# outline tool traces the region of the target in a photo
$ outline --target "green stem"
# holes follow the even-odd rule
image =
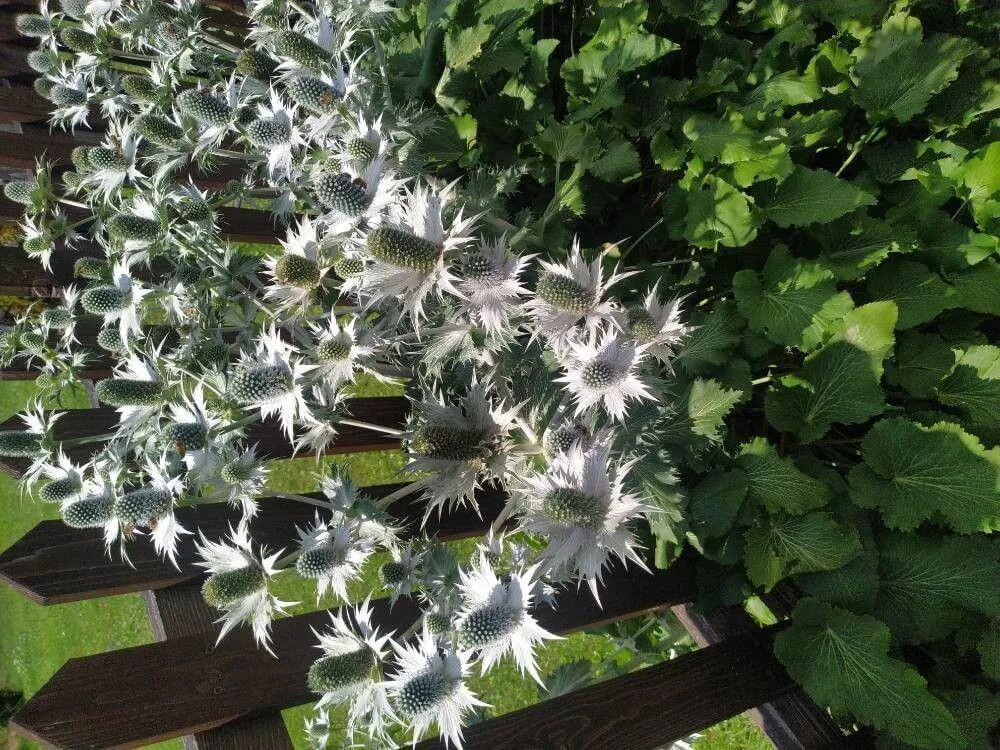
[[[420,479],[410,483],[391,493],[379,499],[375,505],[380,509],[384,509],[397,500],[408,496],[415,493],[426,486],[431,481],[431,477],[424,477]]]
[[[880,126],[875,126],[856,142],[851,152],[835,174],[838,178],[844,171],[854,160],[860,153],[862,149],[876,137],[881,134],[882,130]]]
[[[357,427],[368,430],[385,434],[396,437],[400,437],[405,434],[405,431],[393,428],[353,419],[340,417],[337,420],[339,424]]]

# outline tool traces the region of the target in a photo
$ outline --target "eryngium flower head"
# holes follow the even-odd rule
[[[637,497],[623,490],[623,481],[634,462],[609,464],[609,446],[600,443],[585,452],[580,443],[575,443],[569,450],[554,456],[546,473],[523,478],[515,489],[527,509],[521,527],[548,542],[540,557],[550,570],[557,573],[564,571],[587,582],[596,600],[603,572],[612,557],[631,561],[645,569],[644,563],[635,550],[636,542],[628,526],[629,520],[648,510]]]
[[[526,672],[541,685],[534,657],[534,646],[544,640],[556,637],[540,627],[530,613],[536,567],[509,574],[502,582],[497,576],[484,552],[469,567],[461,571],[459,587],[461,602],[456,625],[460,643],[463,647],[479,651],[483,675],[508,653],[512,655],[522,675]]]
[[[112,500],[104,495],[95,495],[79,500],[72,500],[65,503],[61,509],[62,518],[68,527],[80,529],[104,527],[107,522],[111,520],[113,514],[112,507]]]
[[[628,401],[645,400],[656,400],[655,395],[637,373],[645,348],[606,328],[600,335],[600,340],[593,334],[587,342],[571,341],[564,365],[567,373],[556,381],[565,383],[576,402],[576,414],[580,415],[600,402],[609,415],[618,422],[623,421],[626,415]]]
[[[464,297],[463,305],[474,315],[485,329],[492,333],[500,333],[509,327],[511,312],[519,306],[521,296],[527,294],[527,290],[521,285],[520,278],[530,257],[517,257],[510,253],[504,236],[491,241],[481,241],[478,250],[465,258],[460,267],[461,279],[457,286]]]
[[[38,38],[48,37],[51,32],[51,27],[48,19],[38,14],[21,14],[15,17],[15,28],[21,35]]]
[[[0,432],[0,456],[15,458],[33,458],[43,452],[42,443],[42,435],[27,431],[5,430]]]
[[[156,381],[151,381],[126,378],[112,378],[98,382],[95,391],[100,401],[109,405],[119,407],[146,407],[159,405],[163,400],[163,383]]]
[[[44,502],[61,503],[78,495],[83,487],[82,481],[78,475],[69,475],[61,478],[55,479],[42,486],[39,492],[39,499]]]
[[[324,72],[330,69],[332,61],[331,53],[309,38],[296,32],[288,30],[281,30],[274,34],[273,40],[276,53],[280,56],[289,59],[303,68],[311,69],[317,72]]]
[[[319,115],[335,113],[340,102],[346,93],[344,88],[336,83],[319,77],[303,73],[298,73],[291,76],[286,83],[286,93],[298,105]]]
[[[347,601],[347,583],[359,575],[360,568],[376,549],[372,541],[360,534],[358,525],[342,520],[321,521],[318,512],[314,523],[304,530],[297,528],[301,552],[295,563],[296,572],[304,578],[316,580],[318,602],[328,589],[340,599]]]
[[[383,678],[383,663],[388,653],[387,645],[392,634],[382,635],[372,624],[372,609],[368,600],[354,608],[349,618],[345,610],[331,614],[332,628],[316,634],[323,656],[311,666],[307,679],[309,688],[321,696],[316,708],[321,710],[330,705],[350,702],[347,723],[349,733],[360,727],[375,742],[385,741],[387,720],[395,718],[389,703]]]
[[[468,667],[468,653],[441,649],[430,631],[425,628],[420,638],[414,645],[393,643],[398,669],[387,683],[391,702],[412,733],[414,742],[434,723],[438,725],[440,736],[446,743],[461,747],[463,718],[472,708],[487,705],[479,700],[465,684]]]
[[[18,180],[5,183],[3,187],[4,195],[10,200],[25,205],[31,205],[34,201],[34,194],[38,187],[37,183],[32,181],[24,181]]]
[[[648,293],[642,305],[633,306],[627,310],[623,326],[646,351],[661,362],[669,366],[676,348],[691,329],[681,321],[681,305],[682,299],[678,297],[666,302],[660,302],[657,283]]]
[[[277,62],[267,54],[259,50],[249,48],[241,51],[236,61],[236,70],[243,75],[255,78],[267,82],[277,67]]]
[[[149,113],[135,119],[135,131],[140,135],[153,143],[169,149],[177,149],[184,145],[184,131],[178,124],[160,115]]]
[[[223,624],[217,643],[238,624],[247,620],[251,625],[255,640],[270,652],[270,625],[274,615],[283,614],[290,602],[284,602],[271,595],[268,589],[268,578],[278,571],[273,567],[281,552],[268,556],[263,549],[255,555],[246,527],[242,525],[237,531],[230,530],[229,541],[210,542],[202,534],[195,550],[204,560],[196,564],[208,570],[210,574],[203,585],[202,592],[206,601],[223,612],[220,620]]]
[[[208,92],[201,89],[189,89],[178,94],[175,101],[179,110],[185,115],[193,119],[200,124],[209,127],[219,127],[226,126],[232,118],[232,110],[227,104]]]

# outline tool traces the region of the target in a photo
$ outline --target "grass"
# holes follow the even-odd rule
[[[35,693],[67,659],[152,642],[152,635],[143,604],[138,595],[126,595],[45,607],[37,605],[5,586],[0,588],[0,686],[23,691],[26,697]],[[0,475],[0,550],[7,548],[44,518],[56,517],[55,510],[21,495],[18,484],[5,475]],[[523,681],[511,664],[505,663],[485,678],[474,677],[471,684],[494,706],[484,716],[501,714],[536,702],[540,696],[531,681]],[[603,636],[581,633],[547,644],[539,653],[540,670],[543,674],[568,661],[586,659],[595,663],[614,656],[614,646]],[[699,750],[764,750],[772,746],[749,720],[739,715],[708,730],[693,745]],[[353,479],[362,486],[398,480],[403,458],[399,452],[378,452],[321,459],[320,465],[328,465],[334,460],[348,468]],[[311,489],[316,462],[309,458],[279,462],[270,475],[269,486],[274,490],[293,492]],[[5,383],[0,386],[0,420],[21,410],[33,393],[32,383]],[[280,597],[301,601],[292,613],[316,610],[314,593],[308,583],[288,577],[278,583]],[[302,729],[304,719],[311,715],[310,705],[284,711],[285,720],[296,748],[307,747]],[[378,560],[373,560],[353,593],[365,592],[375,585]],[[162,750],[179,750],[182,746],[179,739],[150,746]],[[366,396],[388,392],[376,384],[366,390]],[[67,407],[87,405],[83,397],[65,402]],[[457,544],[459,554],[471,551],[471,541]],[[19,750],[36,747],[31,743],[22,742]]]

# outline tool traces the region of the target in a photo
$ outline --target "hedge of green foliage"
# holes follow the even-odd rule
[[[659,0],[623,2],[434,1],[402,4],[382,32],[391,69],[402,72],[392,97],[430,108],[436,120],[413,155],[464,181],[467,199],[510,222],[527,249],[556,255],[578,233],[591,246],[614,242],[614,256],[688,295],[686,307],[699,326],[677,360],[673,406],[648,409],[660,437],[641,466],[647,488],[666,511],[654,525],[658,563],[666,566],[686,546],[700,552],[704,606],[726,605],[789,580],[805,595],[775,646],[780,659],[815,700],[876,729],[887,747],[986,747],[1000,713],[1000,543],[991,535],[1000,525],[1000,348],[996,345],[1000,310],[1000,87],[997,80],[1000,13],[992,2],[853,0]],[[659,455],[679,467],[679,476],[660,470]]]

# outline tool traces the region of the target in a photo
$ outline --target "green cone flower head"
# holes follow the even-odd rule
[[[117,214],[108,221],[107,225],[110,235],[118,241],[149,243],[154,242],[160,236],[161,230],[160,223],[155,220],[132,214]]]
[[[280,56],[288,58],[302,66],[322,73],[331,67],[331,54],[315,42],[299,33],[285,30],[277,32],[274,37],[275,49]]]
[[[305,74],[298,74],[287,80],[286,91],[291,99],[297,104],[317,114],[330,114],[336,112],[337,105],[343,98],[343,92],[337,88],[317,77]]]
[[[116,151],[99,146],[88,149],[87,155],[88,160],[93,168],[99,170],[124,171],[128,169],[128,162],[122,154]]]
[[[317,355],[320,361],[339,362],[349,359],[353,345],[349,338],[336,337],[323,340],[317,345]]]
[[[482,431],[458,428],[441,425],[424,425],[416,429],[410,443],[410,451],[430,458],[457,461],[466,461],[484,456],[483,442],[485,435]]]
[[[378,226],[371,230],[366,237],[368,250],[373,257],[385,263],[410,270],[427,273],[433,270],[437,265],[440,253],[436,245],[428,240],[401,229],[385,226]]]
[[[114,378],[101,381],[97,384],[95,391],[101,402],[112,406],[121,407],[125,406],[138,407],[154,406],[160,404],[163,398],[163,384],[159,382],[125,378]]]
[[[25,205],[31,205],[33,202],[33,194],[37,188],[37,183],[30,181],[12,181],[4,184],[4,195],[10,200]]]
[[[488,605],[475,610],[464,619],[459,635],[460,643],[467,648],[481,648],[497,642],[506,636],[517,624],[516,613],[506,606],[502,605]]]
[[[135,129],[141,136],[154,143],[169,149],[178,149],[184,144],[184,133],[181,127],[162,116],[150,113],[135,119]]]
[[[379,154],[378,145],[370,140],[361,137],[357,137],[349,140],[346,146],[346,151],[349,156],[356,161],[362,164],[367,164],[373,161]]]
[[[252,463],[237,459],[226,464],[220,469],[220,479],[228,484],[239,484],[251,480],[257,470]]]
[[[175,423],[170,425],[168,429],[169,441],[175,445],[179,453],[183,454],[190,450],[202,450],[206,445],[207,431],[201,423],[191,422],[189,423]]]
[[[51,27],[47,19],[40,15],[36,14],[19,14],[15,20],[15,27],[20,35],[38,38],[43,38],[48,36],[51,31]]]
[[[341,254],[335,261],[333,265],[333,271],[339,278],[344,279],[361,275],[364,271],[364,262],[359,258],[353,255]]]
[[[116,499],[114,506],[114,516],[126,526],[148,526],[158,519],[170,514],[173,509],[173,497],[169,491],[155,487],[144,487],[127,493]]]
[[[70,191],[78,189],[82,181],[82,177],[78,172],[70,170],[63,173],[61,177],[64,187]]]
[[[55,503],[64,501],[79,494],[82,488],[82,483],[78,475],[74,473],[62,478],[56,479],[44,485],[39,492],[39,499],[45,502]]]
[[[542,500],[542,511],[554,522],[567,526],[573,526],[592,529],[598,528],[605,518],[605,510],[600,500],[573,488],[555,488],[548,492]]]
[[[371,200],[364,181],[359,178],[355,179],[345,173],[333,173],[327,172],[318,176],[313,183],[313,189],[319,202],[327,209],[337,210],[349,216],[356,216],[364,212]]]
[[[102,496],[94,496],[70,504],[62,509],[63,520],[68,527],[79,529],[101,527],[112,518],[112,503],[109,498]]]
[[[547,429],[543,436],[543,447],[547,455],[551,456],[568,451],[575,442],[580,441],[586,443],[591,437],[589,432],[583,424],[573,421],[563,423],[556,427]]]
[[[107,284],[88,288],[81,294],[81,304],[86,312],[95,315],[107,315],[127,308],[132,302],[131,294],[114,285]]]
[[[43,233],[38,235],[25,239],[22,246],[29,255],[42,255],[53,250],[54,246],[54,241],[49,233]]]
[[[424,622],[428,629],[432,634],[439,635],[448,632],[452,626],[452,619],[446,614],[439,612],[428,612],[424,618]]]
[[[285,253],[278,258],[275,265],[275,277],[278,282],[284,285],[305,289],[309,289],[315,287],[319,284],[321,276],[320,269],[316,262],[302,255],[294,253]]]
[[[236,370],[229,387],[230,394],[240,403],[249,404],[265,402],[277,399],[286,394],[292,386],[291,380],[287,370],[279,365],[265,364],[242,366]]]
[[[568,276],[548,272],[544,272],[539,278],[536,288],[537,296],[554,307],[574,313],[582,314],[588,311],[593,305],[595,301],[593,293]]]
[[[98,53],[98,46],[96,37],[92,34],[77,26],[71,26],[61,29],[59,35],[60,39],[65,46],[74,52],[81,53],[94,54]]]
[[[34,354],[41,355],[44,353],[46,346],[45,339],[39,334],[32,332],[26,332],[21,335],[20,340],[21,347],[25,350]]]
[[[121,82],[123,90],[131,97],[136,100],[150,102],[156,101],[158,94],[158,87],[147,75],[130,74],[123,77]]]
[[[43,324],[53,329],[59,330],[63,330],[70,327],[74,320],[72,312],[68,309],[64,307],[53,307],[45,309],[42,313],[41,317]]]
[[[57,67],[58,61],[52,54],[45,50],[35,50],[28,53],[26,60],[30,68],[36,72],[43,75],[52,71]]]
[[[251,564],[244,567],[216,572],[208,577],[202,587],[202,595],[207,603],[217,608],[224,608],[246,597],[252,596],[265,590],[267,585],[267,578],[265,572],[260,566]]]
[[[641,342],[645,342],[653,339],[659,332],[659,328],[652,316],[644,306],[635,306],[628,309],[627,314],[628,325],[630,330],[637,340]]]
[[[259,50],[251,49],[243,49],[236,60],[236,70],[242,74],[265,82],[269,80],[277,66],[277,62],[267,54]]]
[[[380,578],[385,585],[392,587],[399,585],[408,577],[409,573],[407,566],[399,561],[390,561],[385,563],[380,567],[379,572]]]
[[[42,436],[33,432],[10,430],[0,431],[0,456],[15,458],[32,458],[38,455],[42,450]]]
[[[99,346],[109,352],[120,352],[124,350],[124,346],[121,337],[119,328],[115,326],[110,326],[101,329],[98,333],[96,339]]]
[[[49,90],[48,98],[54,103],[62,107],[77,107],[87,104],[87,93],[79,89],[56,83]]]
[[[282,145],[290,141],[292,134],[290,123],[286,120],[277,118],[254,119],[246,128],[247,138],[256,146],[265,147]]]
[[[325,656],[313,663],[309,670],[307,680],[309,689],[318,694],[334,692],[359,683],[379,678],[378,659],[373,650],[366,645],[356,650],[336,655]]]
[[[321,544],[310,548],[304,549],[296,561],[295,566],[297,572],[301,577],[309,579],[317,579],[329,575],[331,571],[343,565],[347,561],[343,550],[337,546],[330,544]]]
[[[89,157],[89,147],[83,146],[77,146],[71,152],[71,159],[77,171],[82,174],[86,174],[90,172],[92,168]]]
[[[206,126],[213,127],[226,126],[232,117],[232,109],[226,104],[211,94],[201,89],[189,89],[176,96],[176,103],[179,110],[199,123]]]

